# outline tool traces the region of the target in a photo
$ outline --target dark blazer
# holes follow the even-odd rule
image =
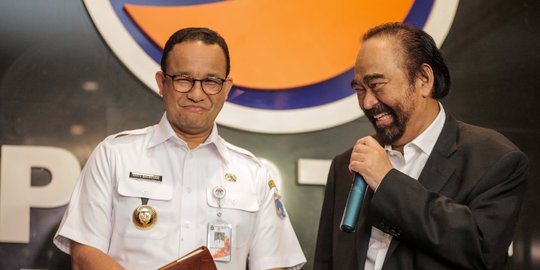
[[[448,114],[442,131],[426,164],[417,181],[394,169],[386,175],[375,193],[369,188],[364,199],[356,233],[343,233],[339,227],[353,177],[348,168],[352,148],[334,158],[329,174],[321,215],[314,264],[314,270],[333,269],[339,270],[354,269],[363,269],[372,225],[393,236],[384,264],[382,269],[414,270],[465,269],[503,269],[507,259],[507,250],[512,238],[526,185],[528,161],[525,155],[505,137],[495,131],[470,125],[457,121]]]

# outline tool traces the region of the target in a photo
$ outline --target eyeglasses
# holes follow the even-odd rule
[[[196,82],[200,82],[202,89],[206,94],[210,95],[214,95],[219,93],[223,89],[223,84],[227,79],[217,78],[219,77],[213,78],[196,79],[174,75],[170,75],[164,72],[163,74],[171,78],[173,87],[177,91],[183,93],[189,92],[193,87]]]

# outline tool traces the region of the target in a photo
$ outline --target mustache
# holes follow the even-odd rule
[[[395,115],[394,111],[388,106],[382,103],[379,103],[372,108],[368,110],[365,111],[365,115],[371,118],[375,118],[373,117],[375,116],[382,113],[387,113],[387,112],[393,115]]]

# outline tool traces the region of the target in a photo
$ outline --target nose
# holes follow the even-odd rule
[[[369,110],[375,106],[379,101],[371,89],[367,89],[362,97],[359,96],[359,100],[363,110]]]
[[[187,93],[187,97],[195,102],[198,102],[205,99],[206,98],[206,94],[202,88],[202,81],[198,80],[196,82],[195,80],[191,90]]]

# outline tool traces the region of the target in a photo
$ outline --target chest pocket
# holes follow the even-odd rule
[[[115,232],[127,238],[161,239],[165,237],[171,229],[173,222],[172,200],[173,194],[173,187],[164,183],[155,181],[139,180],[128,178],[119,181],[118,190],[119,195],[117,203],[115,206]],[[148,198],[148,205],[154,208],[157,214],[157,222],[152,228],[145,230],[137,229],[133,223],[132,218],[133,211],[142,204],[141,198]]]
[[[239,210],[249,212],[257,212],[259,209],[259,205],[256,194],[241,191],[227,190],[226,196],[222,199],[221,206],[224,209]],[[208,205],[214,208],[218,208],[218,201],[213,195],[213,189],[207,189],[207,201]]]
[[[259,209],[260,207],[256,193],[251,193],[232,190],[227,190],[226,197],[222,199],[221,206],[223,215],[221,216],[226,222],[231,223],[233,227],[232,238],[232,249],[242,249],[249,243],[252,238],[253,233],[257,233],[255,226]],[[208,205],[212,208],[218,208],[218,200],[213,195],[212,188],[209,188],[206,195]],[[215,215],[213,210],[211,215]]]

